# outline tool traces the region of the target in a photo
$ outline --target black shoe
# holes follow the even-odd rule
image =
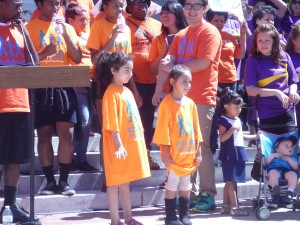
[[[280,202],[284,204],[290,204],[293,200],[293,192],[289,191],[288,190],[285,196],[281,196]]]
[[[76,193],[74,189],[71,188],[67,182],[62,181],[62,182],[59,183],[58,188],[58,192],[62,194],[63,195],[65,195],[70,196],[75,194]]]
[[[98,170],[90,165],[87,161],[83,161],[85,162],[78,163],[77,166],[78,170],[84,172],[97,172]]]
[[[13,223],[25,223],[32,222],[30,218],[30,214],[22,207],[20,207],[16,204],[15,204],[9,208],[12,212],[13,216]],[[0,219],[2,224],[2,214],[4,210],[4,207],[2,207],[1,211],[1,215]],[[39,218],[35,216],[34,217],[34,222],[39,222]]]
[[[55,181],[53,181],[48,183],[47,183],[45,187],[45,188],[40,191],[40,194],[45,195],[51,195],[57,193],[58,188]]]
[[[280,203],[280,196],[275,195],[273,196],[272,197],[268,202],[268,206],[272,208],[278,208],[278,206]]]

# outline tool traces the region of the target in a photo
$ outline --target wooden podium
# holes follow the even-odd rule
[[[90,72],[90,66],[54,66],[48,67],[44,66],[0,66],[0,89],[19,88],[28,88],[29,90],[30,117],[31,123],[30,127],[31,129],[31,141],[30,172],[30,215],[31,223],[26,223],[26,225],[30,225],[31,224],[35,225],[42,224],[39,222],[34,222],[34,177],[35,173],[34,168],[34,159],[35,155],[34,148],[34,107],[34,94],[33,89],[38,88],[65,87],[90,87],[90,80],[89,76]]]

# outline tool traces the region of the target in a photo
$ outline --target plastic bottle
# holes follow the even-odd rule
[[[122,13],[121,12],[118,16],[117,20],[117,24],[120,25],[126,25],[125,19]],[[124,40],[126,39],[126,35],[125,30],[123,32],[118,34],[118,38],[117,36],[118,41]]]
[[[52,22],[55,29],[56,34],[59,35],[63,33],[63,29],[61,24],[58,24],[57,21],[56,23],[57,19],[60,19],[56,16],[53,16],[52,18]]]
[[[13,217],[11,209],[10,211],[10,206],[5,206],[5,208],[2,214],[2,219],[3,225],[11,225],[13,221]]]

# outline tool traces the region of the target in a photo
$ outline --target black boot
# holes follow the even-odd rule
[[[179,206],[179,219],[182,223],[184,225],[192,225],[192,222],[190,221],[189,214],[189,198],[185,197],[180,197],[179,200],[180,205]]]
[[[165,221],[165,225],[183,225],[178,219],[176,215],[176,198],[174,199],[165,199],[165,210],[166,216]]]

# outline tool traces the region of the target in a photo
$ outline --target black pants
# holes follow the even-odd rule
[[[156,84],[148,84],[136,83],[137,88],[142,99],[143,103],[143,104],[139,109],[139,111],[144,129],[145,130],[144,135],[147,149],[151,151],[151,143],[153,138],[154,132],[153,124],[154,116],[155,106],[152,105],[152,98],[155,92],[155,88]]]

